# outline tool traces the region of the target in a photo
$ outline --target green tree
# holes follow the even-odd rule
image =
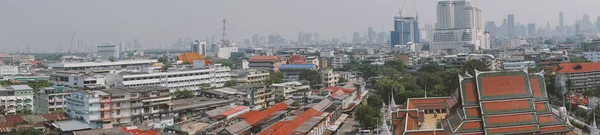
[[[299,102],[293,102],[291,105],[291,106],[296,107],[300,107],[302,104]]]
[[[583,63],[592,62],[584,58],[580,57],[571,57],[571,58],[570,62],[573,63]]]
[[[302,70],[300,73],[299,78],[300,80],[304,80],[309,81],[311,85],[320,84],[322,83],[321,73],[319,71],[311,70]]]
[[[419,68],[418,71],[420,73],[426,72],[429,73],[433,73],[438,72],[443,70],[443,69],[438,63],[434,62],[430,62],[430,63],[424,65]]]
[[[343,77],[340,77],[338,81],[338,83],[342,83],[347,82],[347,79]]]
[[[279,72],[271,72],[269,75],[269,76],[266,81],[267,84],[270,85],[275,83],[279,83],[283,82],[283,73]]]
[[[222,66],[231,67],[229,68],[234,68],[235,66],[235,62],[233,60],[227,59],[218,59],[220,60],[216,60],[214,63],[222,64]]]
[[[56,109],[56,110],[51,113],[54,114],[65,114],[66,113],[65,110],[61,109]]]
[[[27,109],[23,109],[21,110],[17,110],[17,114],[22,115],[29,115],[33,114],[32,110]]]
[[[183,90],[181,91],[177,91],[172,94],[172,97],[176,98],[174,99],[190,98],[195,96],[193,91],[187,90]]]
[[[169,63],[165,64],[161,67],[162,72],[163,71],[167,71],[169,69],[170,65]]]
[[[465,71],[469,73],[469,74],[474,76],[475,74],[475,69],[479,71],[489,71],[491,70],[488,64],[482,61],[478,60],[470,60],[466,62],[461,69],[462,69],[463,74]]]
[[[7,133],[6,135],[45,135],[43,134],[45,133],[40,130],[35,129],[31,128],[27,128],[25,129],[20,129],[19,131]]]
[[[367,104],[372,107],[379,108],[381,108],[384,102],[382,98],[376,95],[370,95],[367,99]]]
[[[356,122],[360,123],[361,127],[363,128],[372,129],[376,127],[379,121],[377,120],[381,120],[381,115],[379,109],[377,108],[372,107],[368,105],[367,105],[362,104],[357,106],[354,117]]]
[[[387,61],[385,62],[384,66],[386,67],[390,67],[397,70],[402,71],[406,71],[408,68],[401,59],[393,59],[395,60]]]
[[[546,40],[542,43],[548,45],[553,45],[554,43],[554,41],[552,40]]]
[[[394,97],[399,93],[405,90],[404,88],[405,88],[403,84],[401,82],[392,80],[387,78],[383,78],[378,80],[377,81],[372,89],[375,89],[376,94],[381,96],[381,98],[385,101],[389,101],[390,98],[388,97],[391,95],[391,91],[394,90]]]
[[[169,60],[165,57],[160,57],[159,59],[158,57],[158,62],[163,63],[165,65],[170,64]]]
[[[2,80],[1,82],[0,80],[0,85],[2,86],[6,86],[4,87],[9,86],[12,84],[10,81],[6,80]]]
[[[26,84],[32,88],[37,91],[38,90],[45,87],[50,87],[50,82],[47,80],[40,80],[36,82],[29,82]]]
[[[231,80],[227,81],[224,85],[224,87],[230,87],[238,85],[236,84],[238,83],[234,80]]]

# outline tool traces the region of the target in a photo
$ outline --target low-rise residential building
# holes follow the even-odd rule
[[[102,70],[107,70],[112,72],[110,73],[118,73],[123,71],[138,72],[152,72],[154,68],[152,65],[158,62],[158,61],[154,59],[152,60],[125,60],[110,62],[111,61],[95,62],[90,62],[68,63],[54,63],[48,64],[48,68],[53,71],[70,71],[72,70],[79,71]]]
[[[275,99],[274,91],[271,89],[261,85],[255,85],[253,86],[242,86],[242,87],[238,89],[243,92],[247,93],[247,101],[249,105],[252,110],[259,110],[263,108],[266,108],[271,105],[275,104]]]
[[[200,89],[203,87],[223,87],[225,83],[231,79],[231,69],[228,67],[222,66],[218,64],[211,65],[206,69],[193,69],[175,70],[171,70],[164,72],[151,73],[133,72],[122,72],[118,74],[111,74],[106,76],[107,87],[129,87],[148,86],[152,86],[156,85],[166,87],[170,89],[172,93],[179,90],[193,90],[198,94]]]
[[[237,70],[231,75],[235,76],[235,79],[238,84],[253,85],[257,85],[264,84],[269,77],[270,73],[268,70],[261,70],[251,69],[245,70],[241,69],[243,70]]]
[[[333,50],[322,50],[319,52],[319,56],[321,57],[328,58],[335,57],[335,54]]]
[[[13,85],[8,88],[4,88],[0,86],[0,109],[6,110],[5,111],[4,115],[13,115],[21,113],[23,111],[28,110],[33,112],[35,108],[33,104],[34,100],[34,93],[32,88],[26,85]]]
[[[590,63],[562,63],[558,65],[555,69],[555,77],[556,83],[557,88],[562,88],[563,92],[572,91],[581,92],[587,89],[592,89],[600,86],[600,62],[592,62]],[[568,83],[572,83],[571,84],[570,90],[567,90]]]
[[[63,86],[71,88],[80,89],[92,89],[97,87],[106,86],[105,81],[105,74],[107,74],[111,72],[106,70],[85,71],[81,70],[82,71],[76,71],[72,70],[74,71],[54,71],[56,72],[50,74],[50,82],[58,86]]]
[[[66,112],[67,108],[67,97],[71,91],[71,90],[65,87],[47,87],[39,90],[35,95],[35,111],[33,111],[37,114],[49,114],[55,112]]]
[[[123,125],[135,123],[139,123],[145,120],[161,119],[158,117],[154,117],[154,114],[163,113],[169,110],[168,104],[171,100],[169,89],[165,87],[157,86],[144,86],[142,87],[114,88],[102,90],[104,92],[110,95],[110,106],[104,106],[109,108],[111,113],[107,116],[103,117],[104,124]]]
[[[502,64],[504,70],[522,70],[528,68],[533,68],[536,66],[535,61],[526,61],[525,62],[524,57],[511,57],[513,58],[508,58],[504,59]]]
[[[299,81],[300,79],[300,74],[302,71],[311,70],[317,70],[318,68],[313,64],[284,64],[280,66],[280,72],[282,72],[284,76],[283,80],[286,81]]]
[[[18,66],[0,66],[0,77],[3,76],[10,76],[19,74],[19,70]]]
[[[273,84],[269,86],[270,88],[274,93],[277,99],[294,99],[294,101],[302,101],[310,95],[310,88],[308,84],[304,84],[300,82],[296,81],[292,81],[294,82],[287,82],[283,83]]]
[[[324,67],[321,66],[320,59],[320,58],[316,56],[309,56],[307,57],[306,58],[307,64],[315,64],[317,67],[322,68]]]
[[[341,75],[336,72],[335,72],[331,69],[321,70],[321,75],[323,84],[327,87],[328,86],[333,86],[338,83],[341,77]]]
[[[251,69],[265,70],[264,69],[272,71],[279,71],[279,68],[282,63],[283,63],[281,59],[279,57],[275,56],[253,56],[249,58],[248,63],[248,67]]]
[[[110,94],[98,90],[94,91],[84,90],[82,91],[76,91],[72,92],[67,95],[67,113],[70,118],[77,119],[81,119],[91,126],[93,129],[102,128],[112,128],[110,121],[106,121],[106,124],[102,124],[104,123],[102,119],[106,116],[110,116],[110,113],[105,112],[111,110],[106,108],[106,103],[110,103]],[[101,113],[101,103],[104,109]],[[105,98],[101,101],[101,98]]]
[[[329,108],[336,103],[326,99],[309,107],[303,112],[296,116],[289,119],[284,120],[277,122],[265,129],[261,131],[258,135],[272,135],[276,134],[287,135],[301,135],[299,134],[308,135],[323,135],[327,131],[327,127],[334,124],[330,121],[335,121],[340,116],[336,117],[334,116],[340,114],[338,113],[336,114],[335,110]]]
[[[488,64],[489,68],[492,70],[497,70],[501,69],[501,65],[502,65],[499,60],[492,55],[490,54],[458,54],[456,55],[450,55],[444,56],[443,60],[444,60],[446,65],[453,67],[462,67],[467,61],[472,60],[479,60]]]

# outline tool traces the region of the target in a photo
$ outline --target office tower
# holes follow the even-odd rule
[[[391,32],[391,44],[392,46],[397,45],[406,45],[406,43],[411,42],[416,43],[420,43],[420,33],[418,23],[418,18],[412,17],[406,17],[396,16],[398,17],[394,17],[394,31]]]
[[[191,43],[191,51],[195,53],[204,55],[205,57],[206,53],[206,41],[200,40],[196,40]]]
[[[425,37],[426,37],[425,39],[430,42],[433,41],[433,34],[434,28],[432,24],[426,24],[424,25],[425,29],[424,27],[425,31]]]
[[[507,27],[508,37],[514,37],[515,35],[515,23],[514,16],[513,14],[509,14],[507,18],[508,18]]]
[[[374,36],[374,31],[372,27],[370,27],[369,26],[367,35],[368,39],[367,38],[368,42],[369,43],[373,43],[374,42],[374,38],[375,34]]]
[[[142,49],[142,46],[138,38],[135,38],[134,41],[134,47],[137,49]]]
[[[455,19],[454,15],[455,15],[454,11],[455,11],[453,2],[451,1],[439,1],[437,7],[437,20],[436,29],[447,29],[454,28],[455,26]]]
[[[584,14],[583,17],[583,19],[580,25],[581,25],[581,30],[583,30],[592,29],[593,27],[592,23],[588,14]]]
[[[598,17],[596,22],[596,26],[597,30],[599,30],[600,32],[600,17]]]
[[[489,40],[490,34],[484,31],[481,14],[481,8],[473,5],[468,1],[464,0],[460,0],[456,1],[439,1],[437,7],[437,21],[436,28],[433,34],[433,42],[430,47],[431,50],[443,50],[451,53],[456,50],[469,50],[471,51],[481,49],[489,49]]]
[[[314,44],[318,44],[320,40],[320,38],[319,33],[314,33],[313,36],[313,40]]]
[[[356,43],[360,43],[360,33],[359,32],[355,32],[354,31],[353,36],[352,42],[356,44]]]
[[[496,37],[497,37],[497,28],[498,28],[494,21],[488,21],[485,25],[485,31],[486,31],[491,35],[489,36]]]
[[[528,31],[527,32],[529,37],[536,37],[537,35],[536,27],[535,23],[529,23],[527,29],[528,27]]]
[[[514,31],[515,31],[515,37],[524,37],[528,36],[527,29],[528,28],[524,25],[520,23],[516,23]]]

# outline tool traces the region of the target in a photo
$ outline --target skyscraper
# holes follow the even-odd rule
[[[491,35],[489,36],[496,37],[498,36],[497,33],[497,28],[498,28],[494,21],[488,21],[485,25],[485,31],[486,31]]]
[[[134,47],[137,49],[142,49],[142,46],[138,38],[135,38],[134,41]]]
[[[443,50],[450,51],[449,53],[454,50],[468,50],[489,49],[489,34],[484,32],[481,14],[481,8],[473,5],[468,0],[458,0],[456,1],[439,1],[437,7],[437,19],[436,28],[433,35],[433,42],[430,47],[431,50]]]
[[[409,42],[418,43],[420,43],[420,33],[418,23],[418,18],[412,17],[406,17],[396,16],[398,17],[394,17],[394,31],[391,32],[391,44],[392,46],[397,45],[404,45]]]
[[[515,25],[514,14],[509,14],[507,18],[508,18],[507,27],[508,36],[512,38],[513,37],[515,36]]]
[[[374,39],[375,35],[374,31],[372,27],[370,27],[369,26],[367,35],[368,39],[367,38],[368,42],[369,43],[373,43],[375,38]]]
[[[206,56],[206,41],[200,40],[200,41],[198,40],[194,40],[196,41],[192,42],[191,47],[191,51],[198,54],[202,54],[202,55]]]
[[[437,7],[437,20],[436,29],[447,29],[454,28],[455,26],[455,13],[454,4],[451,2],[453,1],[439,1]]]
[[[527,29],[528,27],[528,31],[527,32],[529,37],[536,37],[537,35],[537,31],[535,23],[530,23],[529,25],[528,23]]]

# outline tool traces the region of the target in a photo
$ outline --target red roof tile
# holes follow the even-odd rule
[[[483,127],[482,129],[483,126],[481,121],[471,121],[469,122],[464,122],[460,128],[459,130],[466,131],[471,131],[473,130],[478,131],[482,131]]]
[[[235,113],[236,113],[245,109],[249,107],[247,106],[235,106],[237,107],[233,107],[233,108],[222,113],[222,115],[223,115],[227,116],[232,114]]]
[[[407,107],[409,107],[406,109],[444,109],[446,100],[450,98],[451,97],[445,97],[441,98],[414,98],[408,99],[408,103],[409,103]]]
[[[555,125],[553,126],[546,126],[540,127],[541,132],[545,133],[549,133],[559,131],[571,130],[563,125]]]
[[[496,112],[496,113],[500,112],[509,113],[512,111],[518,110],[529,111],[533,111],[533,105],[534,107],[533,101],[526,99],[521,99],[517,100],[509,100],[501,101],[487,102],[483,102],[481,103],[484,110],[484,114],[488,113],[492,113]]]
[[[307,62],[305,58],[303,56],[299,55],[293,55],[287,60],[287,64],[307,64]]]
[[[250,62],[271,62],[275,61],[279,59],[277,56],[253,56],[247,61]]]
[[[525,84],[525,80],[523,76],[488,76],[490,77],[485,77],[481,78],[481,82],[483,90],[478,91],[485,96],[502,96],[506,95],[523,94],[527,94],[526,85],[523,84]]]
[[[262,120],[275,113],[286,109],[288,105],[286,102],[282,102],[272,106],[265,110],[259,112],[255,111],[252,111],[239,116],[238,118],[243,118],[248,124],[253,125]]]
[[[535,77],[531,76],[530,79],[530,81],[532,93],[534,97],[534,98],[538,99],[539,98],[546,98],[544,94],[545,94],[542,89],[542,86],[540,85],[544,85],[544,83],[540,83],[539,77]]]
[[[525,113],[527,114],[514,114],[510,115],[494,116],[488,116],[483,119],[486,119],[486,126],[490,127],[491,126],[511,124],[528,123],[534,122],[535,120],[534,115],[529,113]]]
[[[561,63],[557,66],[560,67],[554,72],[561,73],[574,73],[585,72],[596,71],[600,71],[600,62],[590,62],[588,63]]]
[[[464,86],[463,86],[465,90],[465,96],[466,102],[477,102],[477,96],[476,92],[477,92],[475,88],[476,88],[475,83],[471,81],[472,82],[465,82]]]
[[[466,108],[466,114],[467,118],[480,118],[480,112],[479,107],[474,107],[472,108]]]
[[[25,122],[23,118],[21,116],[15,115],[7,115],[5,116],[6,122],[7,123],[13,124],[17,123],[21,123]]]
[[[4,132],[4,133],[8,132],[12,132],[13,130],[14,129],[15,129],[14,125],[9,123],[0,123],[0,132]]]
[[[310,108],[292,120],[288,121],[284,121],[283,123],[277,122],[281,124],[273,124],[276,126],[271,126],[268,128],[259,133],[259,135],[288,135],[293,132],[299,127],[314,116],[317,116],[322,113],[312,108]]]
[[[515,133],[531,131],[535,131],[537,130],[537,126],[535,125],[527,125],[523,126],[519,126],[503,128],[493,128],[488,130],[488,134],[500,134],[511,133]]]

